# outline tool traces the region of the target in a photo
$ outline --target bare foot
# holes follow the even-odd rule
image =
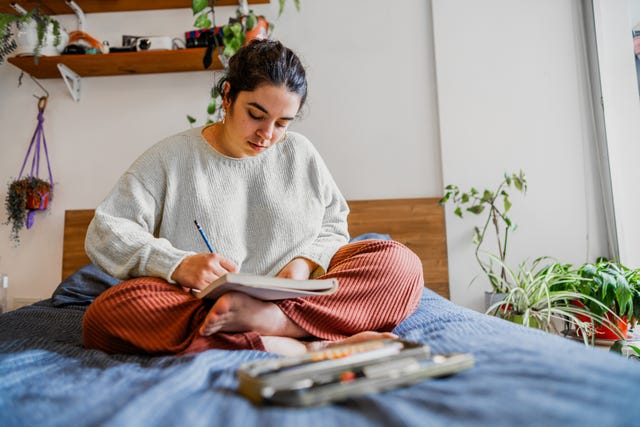
[[[292,338],[276,336],[262,336],[261,338],[266,351],[277,354],[287,356],[296,356],[301,355],[307,352],[307,347],[301,342]]]
[[[200,334],[204,336],[211,335],[219,331],[226,332],[240,332],[253,331],[266,336],[273,336],[299,338],[307,336],[306,332],[294,323],[273,303],[256,299],[243,293],[235,292],[230,292],[221,296],[210,310],[200,329]]]

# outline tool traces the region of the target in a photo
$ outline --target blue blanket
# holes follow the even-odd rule
[[[600,349],[587,348],[583,344],[516,325],[457,306],[426,289],[418,310],[394,331],[404,338],[429,344],[435,353],[472,352],[476,361],[475,367],[448,378],[429,380],[412,386],[376,394],[371,394],[325,406],[302,409],[253,405],[237,393],[236,369],[242,362],[275,356],[264,352],[211,350],[199,354],[176,357],[151,357],[107,354],[81,347],[81,320],[86,306],[75,305],[55,306],[48,300],[0,316],[0,414],[2,426],[228,426],[350,426],[581,426],[640,426],[640,364]]]

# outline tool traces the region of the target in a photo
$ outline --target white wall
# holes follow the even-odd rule
[[[524,169],[529,179],[529,192],[525,197],[515,196],[512,217],[519,227],[511,239],[510,250],[512,262],[548,254],[566,262],[582,262],[602,254],[605,249],[600,195],[593,177],[592,122],[585,70],[579,0],[405,0],[399,3],[386,0],[305,0],[299,15],[291,7],[277,25],[276,36],[298,51],[308,67],[311,89],[307,116],[294,127],[308,135],[320,150],[348,199],[441,196],[443,184],[485,187],[496,185],[503,172]],[[186,128],[185,114],[203,118],[211,72],[200,72],[84,79],[81,103],[73,103],[61,79],[43,81],[51,93],[45,124],[57,187],[51,210],[37,217],[35,228],[22,233],[22,244],[14,249],[9,240],[9,226],[0,226],[0,270],[11,275],[10,297],[46,298],[59,281],[64,209],[95,207],[125,168],[141,152],[162,137]],[[37,87],[26,77],[22,88],[16,88],[19,71],[9,64],[0,66],[0,170],[7,184],[17,173],[35,125]],[[165,34],[177,36],[191,27],[190,10],[88,15],[87,31],[118,46],[120,34]],[[447,226],[452,301],[480,310],[484,284],[468,285],[479,271],[473,258],[470,237],[473,220],[460,221],[447,211]],[[277,4],[254,7],[272,17],[277,14]],[[74,26],[73,16],[64,16],[68,29]],[[221,8],[221,20],[234,10]],[[0,185],[0,198],[5,199],[6,185]]]
[[[611,167],[611,175],[615,213],[621,261],[628,265],[635,266],[640,265],[640,222],[638,218],[639,204],[636,197],[640,180],[640,170],[636,161],[640,158],[640,102],[638,96],[638,86],[633,51],[632,28],[640,22],[640,0],[594,0],[594,13],[602,88],[604,114],[609,155]]]
[[[323,155],[347,198],[352,199],[440,196],[442,185],[439,152],[429,2],[422,0],[395,2],[384,0],[305,0],[300,14],[291,5],[277,24],[276,37],[298,51],[308,67],[310,83],[309,107],[305,118],[294,126],[312,139]],[[134,158],[159,139],[188,127],[186,113],[203,119],[211,77],[210,71],[185,73],[89,78],[82,80],[82,101],[74,103],[61,79],[43,80],[51,95],[45,115],[45,128],[56,185],[55,197],[48,211],[37,215],[35,227],[21,233],[22,243],[14,248],[9,239],[10,226],[0,225],[0,271],[10,276],[10,298],[47,298],[59,281],[64,210],[95,207]],[[0,67],[0,198],[4,201],[7,183],[17,175],[36,123],[36,100],[32,95],[41,92],[27,76],[17,88],[19,70],[8,63]],[[192,17],[189,9],[162,11],[87,15],[86,31],[116,47],[122,34],[181,36],[183,32],[191,29]],[[255,10],[271,17],[277,16],[277,1],[269,5],[254,6]],[[59,18],[68,29],[75,29],[75,17],[66,15]],[[233,8],[217,8],[221,23],[233,12]]]
[[[509,259],[511,265],[541,256],[552,256],[563,262],[580,263],[604,254],[606,249],[600,195],[593,177],[594,165],[592,119],[589,101],[579,0],[433,0],[434,35],[444,184],[457,184],[463,187],[490,188],[497,185],[505,171],[517,172],[521,168],[528,176],[529,190],[526,196],[514,195],[511,217],[519,228],[510,238]],[[480,271],[475,261],[470,240],[472,226],[481,224],[478,217],[469,216],[461,220],[454,216],[450,207],[446,212],[451,298],[455,303],[482,309],[482,292],[490,289],[483,277],[470,287],[469,283]]]

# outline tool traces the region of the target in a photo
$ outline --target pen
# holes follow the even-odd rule
[[[215,252],[210,243],[204,231],[198,223],[197,220],[194,220],[194,222],[207,247],[211,253],[215,253]]]

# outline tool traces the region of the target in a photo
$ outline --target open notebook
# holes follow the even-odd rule
[[[223,294],[232,291],[242,292],[262,300],[275,300],[308,296],[329,295],[335,292],[338,288],[338,279],[320,279],[298,280],[254,275],[238,273],[231,273],[219,278],[202,291],[192,291],[194,295],[200,298],[217,298]]]

